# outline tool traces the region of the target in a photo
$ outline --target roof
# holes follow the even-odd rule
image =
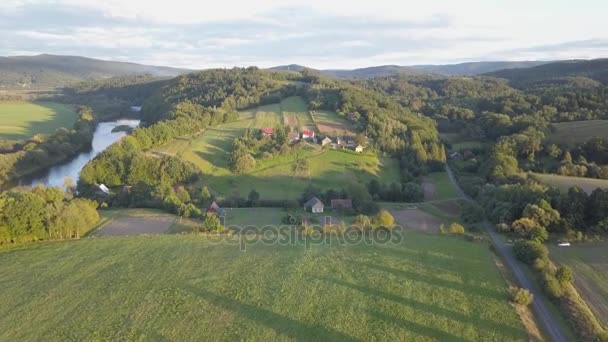
[[[326,142],[332,142],[332,139],[328,138],[330,137],[326,137],[321,141]]]
[[[261,129],[261,132],[264,134],[273,134],[273,129],[269,128],[263,128],[265,129]]]
[[[209,212],[213,213],[214,212],[220,215],[223,215],[223,209],[219,207],[219,206],[214,200],[210,205],[207,210],[208,214]]]
[[[314,135],[314,132],[310,130],[305,130],[301,133],[304,135],[308,135],[309,136]]]
[[[356,149],[362,149],[365,148],[361,145],[358,145],[357,144]]]
[[[313,196],[312,198],[307,201],[304,205],[305,208],[312,207],[317,207],[319,206],[324,207],[324,205],[317,197]]]

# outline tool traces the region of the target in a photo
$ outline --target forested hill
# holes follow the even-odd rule
[[[503,78],[509,80],[511,84],[521,87],[535,83],[550,80],[556,80],[566,78],[583,77],[595,80],[607,85],[608,83],[608,58],[602,59],[561,61],[524,69],[514,69],[498,71],[486,74],[488,76]]]
[[[538,61],[489,61],[485,62],[471,62],[455,64],[435,65],[415,65],[410,68],[423,72],[435,73],[445,75],[457,76],[462,75],[478,75],[507,69],[524,68],[528,68],[549,63],[550,62]]]
[[[35,56],[0,57],[0,89],[29,89],[52,88],[60,87],[82,81],[101,79],[120,76],[138,75],[167,76],[171,77],[190,72],[190,70],[158,66],[151,66],[132,63],[108,61],[75,56],[63,56],[42,54]]]

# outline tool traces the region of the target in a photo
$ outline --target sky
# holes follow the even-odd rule
[[[0,0],[0,56],[48,54],[77,55],[103,59],[198,69],[253,65],[265,67],[287,64],[299,64],[315,68],[346,69],[376,65],[448,64],[475,61],[584,59],[608,57],[608,0],[468,0],[464,1],[448,0],[366,0],[174,0],[168,1],[138,0]]]

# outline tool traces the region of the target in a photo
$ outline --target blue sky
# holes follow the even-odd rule
[[[447,1],[341,0],[220,0],[208,1],[178,0],[164,1],[140,0],[0,0],[0,55],[31,55],[41,53],[76,55],[115,60],[193,68],[225,67],[256,65],[262,67],[295,63],[317,68],[351,68],[385,64],[399,65],[453,63],[484,60],[543,60],[608,57],[608,1],[592,0],[565,1],[521,0],[502,1],[494,0]]]

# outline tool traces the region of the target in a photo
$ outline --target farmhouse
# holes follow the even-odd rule
[[[331,208],[334,209],[351,209],[352,207],[352,200],[350,199],[332,199],[331,202]]]
[[[207,210],[207,213],[219,215],[217,216],[224,216],[224,212],[222,208],[215,202],[217,201],[213,201],[210,205]]]
[[[303,130],[302,133],[302,139],[314,138],[315,136],[315,135],[314,131],[310,130]]]
[[[355,147],[355,151],[359,153],[363,152],[364,147],[362,145],[358,145]]]
[[[311,199],[304,204],[304,210],[306,211],[310,211],[313,213],[323,213],[324,209],[324,204],[318,198],[313,196]]]
[[[321,145],[324,146],[332,143],[333,142],[329,137],[325,137],[321,142]]]
[[[263,136],[272,136],[273,134],[273,129],[269,128],[263,128],[265,129],[261,129],[260,131]]]

